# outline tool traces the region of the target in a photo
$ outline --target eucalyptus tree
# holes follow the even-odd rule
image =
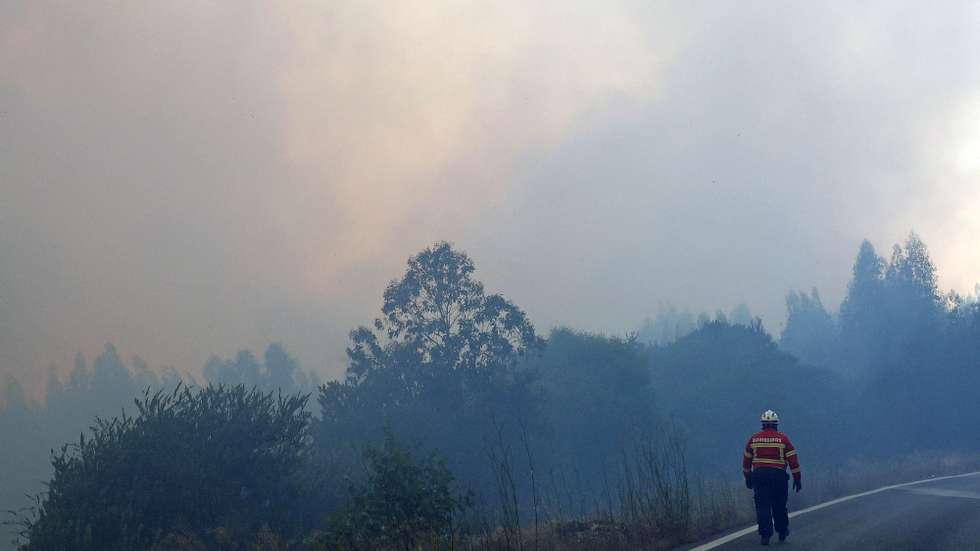
[[[404,276],[391,282],[384,291],[381,314],[370,327],[361,326],[351,331],[346,378],[322,386],[319,398],[321,416],[316,433],[322,449],[336,456],[339,443],[347,443],[347,458],[356,458],[361,445],[380,442],[386,425],[408,440],[441,450],[460,477],[473,483],[484,462],[483,450],[487,438],[499,423],[512,427],[528,423],[535,403],[531,382],[533,374],[519,365],[522,357],[542,349],[543,343],[523,310],[500,294],[487,293],[483,284],[474,277],[475,266],[469,256],[442,241],[409,258]]]

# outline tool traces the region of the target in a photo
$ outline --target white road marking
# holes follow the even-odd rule
[[[980,471],[939,477],[892,485],[835,499],[804,509],[790,513],[788,517],[792,518],[855,499],[890,490],[904,488],[926,483],[978,475]],[[706,551],[720,546],[757,531],[757,526],[753,525],[691,549],[690,551]],[[943,490],[935,490],[936,491],[943,492]],[[957,497],[965,496],[959,495]]]
[[[902,491],[919,495],[925,495],[943,497],[952,497],[969,499],[980,500],[980,493],[947,489],[927,488],[918,488],[904,489],[903,487]]]

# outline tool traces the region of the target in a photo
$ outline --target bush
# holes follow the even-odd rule
[[[349,500],[343,508],[332,515],[328,521],[328,533],[317,541],[316,549],[391,549],[412,550],[420,548],[433,549],[451,544],[455,536],[454,519],[470,505],[470,496],[454,496],[453,491],[454,478],[442,460],[428,459],[419,462],[407,447],[397,440],[391,431],[386,431],[383,448],[368,448],[364,454],[366,478],[363,482],[351,484]]]
[[[284,397],[246,388],[217,386],[194,390],[179,386],[172,392],[145,393],[136,403],[137,415],[97,421],[89,438],[81,436],[77,444],[65,446],[53,458],[54,476],[33,517],[23,521],[28,542],[20,547],[23,551],[48,550],[126,550],[150,548],[178,536],[186,540],[217,543],[217,539],[233,542],[254,541],[262,528],[286,535],[300,533],[292,506],[306,491],[299,480],[309,453],[307,396]],[[238,549],[234,543],[222,549]]]

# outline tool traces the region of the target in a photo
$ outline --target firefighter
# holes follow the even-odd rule
[[[777,430],[779,418],[775,411],[767,410],[761,416],[762,430],[751,437],[746,445],[743,456],[743,471],[746,487],[754,490],[754,498],[757,516],[758,530],[762,545],[768,545],[774,529],[778,534],[780,542],[785,541],[789,534],[787,505],[789,475],[786,472],[786,467],[790,469],[794,481],[793,486],[797,493],[802,489],[800,466],[796,450],[788,437]]]

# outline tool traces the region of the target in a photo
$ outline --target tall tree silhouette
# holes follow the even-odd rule
[[[853,371],[866,372],[870,367],[882,337],[883,327],[881,318],[884,298],[884,280],[885,262],[876,252],[872,244],[865,239],[861,244],[853,269],[846,296],[840,307],[840,320],[842,351],[847,360],[847,367]]]
[[[320,391],[321,418],[317,430],[318,439],[333,455],[338,452],[333,442],[346,442],[350,447],[348,458],[356,458],[357,447],[380,441],[385,426],[390,426],[408,439],[442,451],[460,478],[476,486],[483,461],[484,438],[504,419],[528,419],[527,409],[536,407],[536,401],[530,398],[532,373],[518,368],[518,359],[544,346],[524,312],[501,295],[485,293],[483,284],[474,278],[475,265],[466,254],[453,248],[442,241],[410,258],[405,274],[384,289],[382,313],[371,328],[362,326],[352,331],[346,379],[327,383]]]
[[[815,287],[809,293],[792,291],[786,296],[787,321],[780,337],[780,347],[812,365],[829,366],[833,361],[838,342],[838,331],[835,321],[825,308]]]
[[[362,326],[351,332],[351,346],[347,351],[352,364],[348,374],[360,378],[371,370],[385,367],[395,354],[408,354],[413,361],[433,368],[456,369],[483,369],[496,366],[512,367],[525,352],[542,347],[542,342],[523,311],[499,294],[486,294],[482,283],[473,278],[474,264],[464,252],[454,250],[447,242],[439,242],[409,259],[407,270],[402,278],[391,282],[384,292],[383,316],[375,320],[373,330]]]

